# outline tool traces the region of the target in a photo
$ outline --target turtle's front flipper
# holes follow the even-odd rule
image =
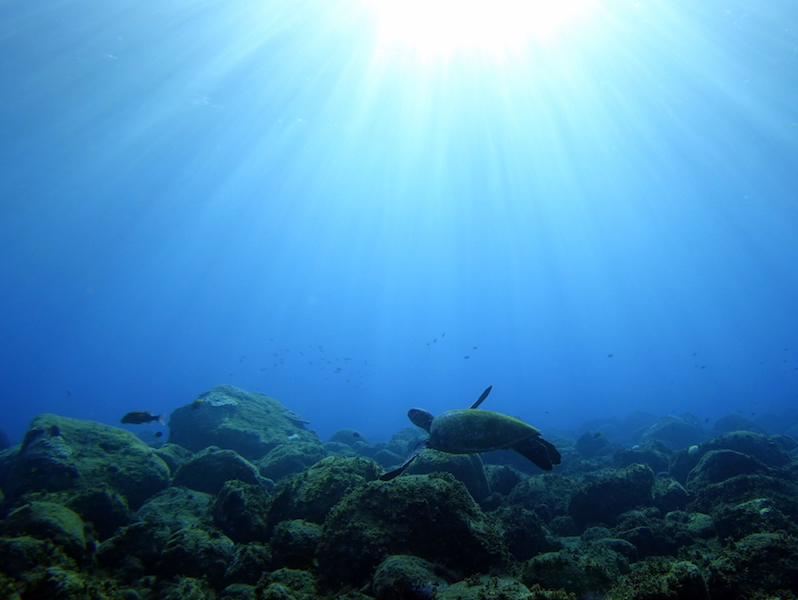
[[[477,409],[480,405],[487,397],[491,391],[493,386],[489,386],[481,395],[477,400],[470,408],[471,409]]]
[[[549,471],[553,470],[553,465],[559,465],[561,462],[561,455],[551,443],[539,437],[532,436],[513,444],[510,448],[514,450],[544,470]]]
[[[378,478],[382,481],[390,481],[403,473],[404,471],[412,462],[426,447],[426,442],[422,442],[412,453],[406,461],[398,468],[388,472],[387,472]]]

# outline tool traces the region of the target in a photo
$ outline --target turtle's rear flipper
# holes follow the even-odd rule
[[[561,455],[551,443],[539,437],[531,437],[520,441],[510,447],[511,448],[544,470],[549,471],[553,469],[553,465],[559,465],[561,462]]]

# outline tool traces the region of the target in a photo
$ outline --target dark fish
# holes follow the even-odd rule
[[[153,437],[155,438],[159,438],[163,436],[163,432],[162,431],[158,431],[158,432],[153,433]]]
[[[166,414],[154,415],[152,413],[145,411],[132,411],[123,416],[120,423],[127,424],[148,424],[157,421],[162,424],[166,424],[163,418]]]

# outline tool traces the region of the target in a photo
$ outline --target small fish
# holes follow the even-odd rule
[[[608,354],[607,357],[610,358],[614,357],[614,354]]]
[[[153,437],[155,438],[159,438],[163,436],[163,432],[162,431],[158,431],[158,432],[153,433]]]
[[[199,398],[192,402],[190,406],[191,410],[197,410],[201,408],[205,401],[205,399],[203,398]]]
[[[162,424],[165,424],[164,418],[165,414],[157,415],[153,415],[152,413],[145,411],[133,411],[124,415],[121,420],[121,423],[126,424],[148,424],[157,421]]]

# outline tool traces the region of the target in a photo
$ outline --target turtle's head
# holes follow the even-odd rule
[[[408,416],[413,424],[429,432],[434,417],[432,414],[425,410],[417,408],[411,408],[408,412]]]

